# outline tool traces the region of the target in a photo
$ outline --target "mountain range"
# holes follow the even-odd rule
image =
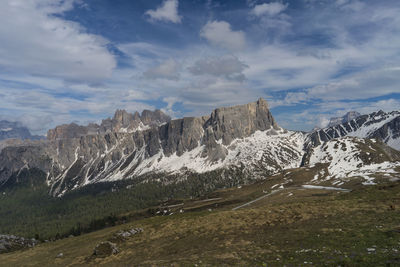
[[[350,121],[362,115],[356,111],[351,111],[349,112],[348,112],[344,115],[340,117],[335,117],[331,118],[327,126],[328,127],[330,127],[345,123]]]
[[[128,180],[135,184],[143,183],[155,180],[164,184],[178,183],[193,173],[207,177],[212,173],[219,172],[219,182],[228,186],[266,178],[277,174],[285,170],[302,168],[310,173],[308,182],[315,184],[341,185],[356,180],[363,184],[373,184],[389,174],[398,173],[400,162],[400,111],[386,112],[380,111],[365,115],[360,115],[354,112],[343,118],[334,120],[331,126],[308,133],[286,130],[279,126],[273,117],[265,100],[261,98],[257,101],[245,105],[217,108],[210,115],[199,117],[188,117],[172,120],[160,110],[131,114],[118,109],[113,118],[106,119],[99,125],[80,126],[75,124],[62,125],[48,131],[47,140],[31,143],[24,143],[4,148],[0,154],[0,184],[4,187],[17,183],[22,170],[36,169],[46,173],[46,181],[51,195],[60,197],[75,189],[98,183]],[[278,186],[286,186],[291,183],[289,177]]]

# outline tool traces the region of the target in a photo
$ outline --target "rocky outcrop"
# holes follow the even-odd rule
[[[50,129],[47,134],[47,139],[52,140],[60,139],[73,138],[78,138],[82,136],[87,135],[89,131],[89,127],[83,126],[78,125],[74,123],[70,123],[72,124],[65,124],[58,126],[54,129]],[[96,132],[97,134],[97,129]]]
[[[88,125],[78,136],[66,134],[62,131],[58,136],[34,145],[5,148],[0,154],[0,186],[12,178],[17,181],[21,169],[36,169],[47,173],[47,183],[53,196],[61,196],[71,190],[93,183],[132,179],[133,183],[139,183],[151,178],[149,174],[162,174],[169,179],[181,179],[173,174],[189,172],[202,173],[218,169],[235,168],[250,175],[254,179],[275,173],[284,169],[298,167],[306,161],[307,151],[331,139],[349,135],[359,136],[363,138],[379,134],[382,138],[391,137],[383,141],[389,144],[398,134],[398,112],[386,113],[381,112],[360,116],[346,123],[308,133],[285,131],[277,125],[264,98],[257,101],[244,105],[216,109],[209,116],[197,117],[188,117],[164,122],[169,119],[159,111],[130,114],[122,110],[118,110],[112,119],[103,120],[96,134],[88,134]],[[149,126],[141,130],[132,130],[136,125]]]
[[[124,239],[129,238],[133,236],[143,232],[143,229],[141,228],[131,228],[133,229],[125,230],[121,230],[117,232],[114,236],[118,238],[122,238]]]
[[[30,248],[35,246],[38,242],[34,239],[27,239],[22,237],[18,237],[13,235],[0,235],[0,254],[2,253],[6,253],[26,248]]]
[[[82,136],[104,134],[112,132],[116,132],[131,133],[136,131],[148,129],[153,127],[157,127],[171,120],[170,117],[159,110],[154,111],[144,110],[141,116],[137,111],[133,114],[129,113],[125,110],[117,110],[112,118],[108,118],[102,121],[100,125],[93,123],[86,126],[81,126],[74,123],[61,125],[49,130],[47,134],[47,140],[52,140],[78,138]]]
[[[12,174],[17,172],[22,168],[37,168],[47,173],[48,183],[54,196],[69,190],[89,183],[130,178],[146,173],[152,164],[146,162],[155,157],[162,157],[182,156],[184,153],[200,149],[199,157],[210,164],[224,160],[229,152],[227,148],[233,140],[247,137],[258,131],[275,131],[280,129],[273,118],[264,99],[259,99],[257,102],[214,110],[210,116],[197,117],[190,117],[169,121],[169,117],[165,115],[160,111],[130,114],[122,110],[118,110],[112,119],[103,120],[98,129],[99,134],[88,134],[95,126],[62,125],[48,132],[48,141],[35,146],[12,148],[5,150],[0,156],[0,181],[6,181]],[[138,122],[150,128],[139,131],[121,131],[121,129],[133,129]]]
[[[229,145],[233,139],[249,136],[257,130],[264,131],[272,128],[278,130],[279,128],[271,114],[267,102],[261,98],[256,102],[239,106],[224,108],[219,108],[214,111],[205,126],[206,129],[210,128],[214,135],[214,139],[219,141],[221,138],[224,145]]]
[[[100,258],[105,258],[115,254],[119,253],[119,250],[116,244],[108,241],[107,241],[97,244],[93,252],[92,256]]]

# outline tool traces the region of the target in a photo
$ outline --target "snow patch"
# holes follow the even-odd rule
[[[13,130],[13,128],[4,128],[0,130],[0,131],[4,132],[8,132]]]
[[[345,191],[347,192],[351,190],[347,189],[334,187],[318,186],[312,185],[302,185],[303,188],[310,189],[317,189],[330,190],[341,191]]]

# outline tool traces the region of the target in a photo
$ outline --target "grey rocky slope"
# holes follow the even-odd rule
[[[113,119],[108,119],[99,126],[90,125],[77,131],[77,135],[68,131],[76,126],[63,130],[53,130],[47,141],[27,146],[11,147],[5,148],[0,155],[0,184],[6,182],[11,176],[16,175],[23,169],[37,168],[47,174],[47,183],[53,196],[60,196],[69,191],[92,183],[116,181],[126,179],[142,182],[149,177],[148,174],[160,173],[172,179],[184,179],[184,175],[173,175],[188,172],[205,173],[219,169],[236,169],[247,175],[250,179],[263,179],[285,169],[317,164],[306,159],[311,152],[318,154],[316,148],[335,137],[329,133],[332,127],[308,134],[284,130],[277,125],[264,99],[260,99],[256,102],[232,107],[218,108],[208,116],[198,117],[187,117],[171,121],[160,113],[154,116],[150,113],[130,115],[122,111],[117,111]],[[381,129],[385,123],[389,123],[388,129],[397,113],[389,114],[380,114],[361,116],[349,122],[353,130]],[[340,149],[335,149],[329,157],[343,157]],[[359,152],[355,152],[347,160],[354,163]],[[350,148],[352,143],[362,142],[355,139],[348,139],[347,144]],[[387,157],[391,161],[396,161],[397,157]],[[366,162],[368,166],[378,162]],[[339,125],[334,127],[342,128],[346,126]],[[330,138],[323,139],[324,134]],[[352,125],[357,122],[358,127]],[[353,131],[354,136],[358,132]]]
[[[381,140],[385,143],[394,148],[400,151],[400,111],[387,112],[379,111],[368,114],[359,116],[347,122],[322,129],[317,130],[310,134],[309,139],[309,143],[313,145],[317,145],[335,138],[339,138],[345,136],[353,136],[363,138],[376,138]]]
[[[140,130],[148,129],[152,127],[156,127],[162,124],[169,122],[171,118],[159,110],[152,111],[144,110],[141,115],[136,111],[133,115],[124,110],[117,110],[115,113],[113,118],[108,118],[102,121],[100,125],[92,123],[87,126],[81,126],[74,123],[61,125],[48,131],[47,135],[47,139],[52,140],[71,138],[78,138],[82,136],[102,134],[113,132],[134,132]]]
[[[188,117],[170,121],[159,126],[139,131],[127,132],[115,131],[102,134],[83,134],[77,138],[54,138],[50,137],[48,141],[40,144],[23,147],[12,147],[4,149],[0,157],[0,181],[5,181],[13,174],[24,168],[38,168],[48,174],[48,183],[53,194],[58,195],[68,190],[94,182],[109,181],[136,177],[151,171],[164,171],[169,173],[182,169],[202,172],[222,167],[227,159],[232,163],[233,159],[242,157],[253,158],[252,151],[244,152],[239,157],[240,152],[228,153],[243,146],[238,140],[249,137],[259,131],[264,133],[264,139],[285,132],[277,124],[273,118],[264,99],[260,99],[256,102],[239,106],[215,109],[209,116],[199,117]],[[270,150],[266,149],[269,156],[262,154],[260,160],[270,161],[272,168],[280,168],[284,165],[293,165],[293,161],[301,162],[301,143],[297,146],[285,145],[295,134],[286,132],[286,136],[282,138],[270,138],[272,143],[282,143],[278,149]],[[62,137],[70,137],[66,133]]]

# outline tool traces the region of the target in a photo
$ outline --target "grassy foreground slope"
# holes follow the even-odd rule
[[[222,176],[219,170],[200,175],[194,174],[188,175],[184,181],[165,185],[161,182],[138,183],[134,180],[126,180],[114,182],[93,184],[70,192],[61,198],[49,196],[49,187],[45,184],[46,174],[38,170],[23,170],[17,178],[10,179],[9,186],[5,185],[0,188],[0,234],[11,234],[29,238],[35,237],[44,240],[62,237],[103,228],[108,225],[115,225],[116,221],[124,220],[121,215],[128,212],[136,211],[157,205],[167,199],[175,198],[185,198],[201,196],[213,191],[217,188],[230,187],[243,182],[234,172],[229,175],[237,177],[238,181],[227,181],[220,178]],[[163,175],[156,176],[152,177],[162,179]]]
[[[168,210],[168,216],[158,216],[129,222],[125,224],[78,236],[42,244],[32,249],[0,255],[0,265],[5,266],[194,266],[336,266],[400,266],[400,183],[396,182],[371,186],[357,187],[350,193],[318,189],[307,189],[295,187],[278,191],[242,208],[236,210],[232,209],[259,197],[267,195],[273,180],[236,189],[221,190],[209,195],[208,199],[175,201],[160,210]],[[116,243],[120,253],[103,258],[91,256],[96,244],[108,240]],[[116,232],[138,227],[143,228],[143,232],[128,238],[115,238]],[[62,257],[56,257],[62,252]]]

